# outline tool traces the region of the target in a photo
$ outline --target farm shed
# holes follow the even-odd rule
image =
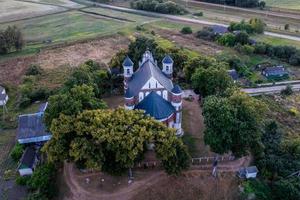
[[[33,172],[38,161],[36,151],[34,148],[35,147],[27,147],[24,152],[19,165],[18,169],[20,176],[32,175]]]
[[[288,77],[289,74],[288,73],[283,66],[275,66],[271,67],[267,67],[261,71],[263,72],[262,73],[265,77],[270,78],[275,78]]]
[[[214,25],[212,26],[211,27],[211,28],[214,34],[217,35],[222,35],[229,32],[227,27],[219,25]]]

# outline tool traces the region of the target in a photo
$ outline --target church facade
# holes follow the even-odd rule
[[[129,57],[126,57],[123,63],[124,74],[125,108],[129,110],[138,109],[144,110],[146,115],[148,115],[165,124],[171,128],[176,128],[176,136],[183,136],[183,131],[181,126],[182,120],[182,91],[179,85],[173,85],[172,79],[173,69],[173,60],[169,55],[165,56],[162,62],[162,70],[158,67],[157,62],[153,57],[151,52],[147,50],[143,55],[141,60],[139,63],[139,67],[135,72],[133,69],[134,64]]]

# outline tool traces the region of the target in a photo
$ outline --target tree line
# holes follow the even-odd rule
[[[224,5],[224,4],[227,5],[241,7],[251,8],[260,6],[258,7],[264,8],[266,4],[264,1],[254,0],[202,0],[209,3],[221,4]]]
[[[5,54],[9,53],[13,51],[21,51],[25,44],[21,30],[15,26],[9,26],[4,30],[0,30],[0,54]]]
[[[131,2],[131,7],[135,9],[150,11],[155,12],[166,14],[182,15],[187,13],[188,12],[186,9],[179,5],[174,2],[170,1],[158,0],[136,0]]]

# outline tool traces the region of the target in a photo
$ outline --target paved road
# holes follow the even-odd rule
[[[279,93],[284,89],[286,88],[286,85],[281,85],[277,86],[264,87],[254,88],[244,88],[240,90],[250,95],[251,96],[258,96],[264,94],[274,94]],[[300,89],[300,84],[294,84],[293,86],[292,84],[292,89],[295,91],[299,91]]]
[[[137,14],[155,17],[163,18],[176,21],[188,22],[193,23],[207,25],[219,25],[223,26],[228,27],[228,25],[219,23],[211,22],[209,21],[196,19],[179,16],[164,14],[140,10],[110,5],[98,3],[91,2],[83,0],[79,1],[81,2],[85,2],[83,3],[91,5],[96,5],[100,7],[115,10],[120,11]],[[264,34],[269,36],[281,38],[288,39],[296,41],[300,41],[300,36],[294,36],[283,34],[275,33],[266,31]]]

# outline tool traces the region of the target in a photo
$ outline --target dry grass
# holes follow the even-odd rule
[[[9,21],[16,20],[38,16],[47,14],[54,13],[66,10],[65,8],[55,6],[38,4],[28,2],[24,2],[12,0],[0,0],[0,22],[4,22]]]

